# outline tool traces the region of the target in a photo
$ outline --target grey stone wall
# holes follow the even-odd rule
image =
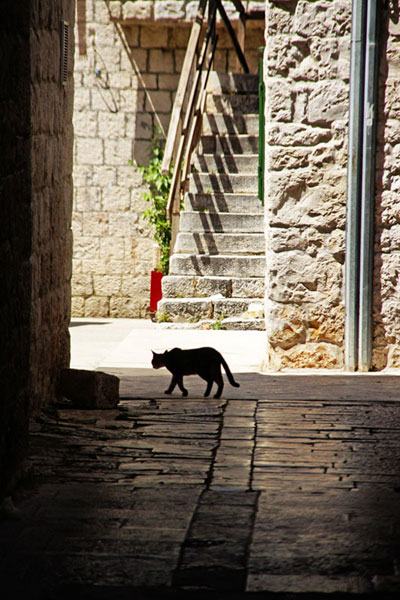
[[[97,317],[144,317],[148,314],[150,273],[154,265],[154,244],[151,229],[141,215],[147,204],[140,198],[146,189],[136,165],[147,164],[153,129],[158,127],[162,140],[167,132],[174,98],[195,12],[199,2],[171,1],[105,2],[101,0],[86,0],[85,24],[81,23],[76,39],[75,98],[74,120],[75,136],[74,163],[74,207],[73,216],[74,250],[72,292],[72,314],[76,316]],[[258,67],[258,48],[263,42],[263,21],[249,24],[246,55],[254,72]],[[235,61],[231,41],[219,24],[220,43],[215,58],[215,68],[224,71],[234,67]]]
[[[284,2],[266,2],[266,41],[265,62],[266,84],[266,229],[267,245],[266,308],[268,347],[267,366],[272,369],[295,368],[339,368],[343,366],[343,279],[347,146],[347,129],[351,3],[344,0],[310,2],[305,0]]]
[[[22,1],[17,3],[7,0],[2,5],[3,11],[0,30],[0,105],[2,114],[0,135],[2,155],[0,163],[0,243],[1,255],[0,278],[0,319],[2,335],[0,369],[2,392],[0,407],[0,496],[9,493],[18,475],[24,457],[29,415],[53,400],[59,371],[69,363],[69,338],[68,334],[70,295],[71,236],[72,106],[72,54],[70,58],[70,80],[67,86],[60,86],[60,20],[69,20],[72,26],[74,18],[73,4],[67,0]]]

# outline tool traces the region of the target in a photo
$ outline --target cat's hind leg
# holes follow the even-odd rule
[[[215,393],[214,398],[220,398],[224,387],[223,377],[222,377],[221,373],[219,373],[215,375],[215,379],[214,379],[218,387],[217,390],[216,395]]]
[[[208,397],[211,391],[211,390],[213,383],[213,379],[207,379],[207,386],[204,395],[204,397]]]

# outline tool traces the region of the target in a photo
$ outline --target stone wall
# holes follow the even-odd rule
[[[25,452],[29,415],[54,399],[59,370],[69,364],[69,344],[70,268],[72,256],[70,227],[72,196],[71,176],[72,166],[72,53],[69,65],[69,82],[65,87],[60,84],[60,20],[67,20],[73,26],[74,17],[72,3],[67,0],[15,1],[5,0],[0,28],[0,105],[2,114],[0,135],[2,155],[0,163],[0,245],[1,255],[0,278],[0,319],[2,335],[0,369],[2,396],[0,404],[0,498],[9,493],[19,473]]]
[[[146,189],[136,165],[147,164],[153,131],[157,127],[163,140],[168,130],[170,115],[193,19],[199,2],[170,1],[106,2],[102,0],[78,0],[81,22],[76,36],[75,103],[74,117],[75,139],[74,166],[74,209],[73,213],[74,251],[72,290],[72,310],[74,316],[99,317],[145,317],[148,313],[150,272],[154,265],[154,244],[151,229],[141,215],[147,204],[140,198]],[[254,72],[258,67],[258,48],[263,42],[263,21],[249,24],[246,56]],[[215,59],[215,68],[223,71],[233,68],[235,61],[231,41],[219,25],[220,40]]]
[[[266,84],[266,227],[267,247],[266,308],[268,347],[267,367],[271,369],[296,368],[341,368],[343,364],[343,329],[344,325],[343,280],[347,152],[347,124],[349,77],[349,54],[351,19],[351,3],[346,0],[266,2],[266,41],[265,62]]]
[[[343,368],[344,305],[343,301],[344,289],[343,271],[347,153],[347,124],[349,77],[349,43],[351,23],[351,3],[338,0],[304,1],[290,0],[286,2],[267,2],[267,49],[265,55],[267,78],[267,95],[266,212],[268,253],[266,310],[268,329],[268,366],[272,369],[306,367]],[[396,3],[388,2],[381,10],[380,61],[376,169],[374,272],[373,303],[373,369],[398,368],[400,364],[400,106],[399,100],[400,50],[399,10]]]
[[[375,240],[374,290],[373,321],[373,367],[377,369],[400,367],[400,99],[400,32],[399,9],[396,2],[389,2],[387,8],[383,15],[381,30],[381,52],[379,100],[378,104],[379,120],[377,135],[377,154]]]
[[[68,325],[70,321],[72,258],[72,232],[71,227],[72,205],[73,91],[74,5],[68,0],[47,1],[32,4],[30,43],[31,60],[31,136],[32,202],[32,251],[30,260],[32,273],[31,358],[31,387],[32,401],[36,408],[55,394],[59,369],[69,365],[70,354]],[[67,82],[62,85],[60,70],[60,21],[67,21],[69,28]]]

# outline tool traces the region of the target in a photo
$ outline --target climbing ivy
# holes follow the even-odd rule
[[[149,191],[143,194],[142,198],[150,203],[150,207],[143,212],[143,216],[154,226],[154,237],[160,248],[161,254],[160,262],[156,269],[167,275],[169,268],[169,257],[171,234],[171,224],[167,217],[167,206],[172,176],[172,168],[167,175],[162,175],[161,168],[164,152],[161,138],[157,134],[153,134],[149,164],[140,168],[144,180],[149,186]]]

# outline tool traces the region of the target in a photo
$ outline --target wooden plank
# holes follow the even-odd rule
[[[246,14],[240,14],[238,24],[238,31],[237,36],[238,42],[243,54],[245,50],[245,44],[246,22]],[[236,59],[236,69],[239,73],[244,70],[238,56]]]
[[[167,206],[167,212],[171,219],[174,210],[179,211],[179,204],[176,209],[176,196],[180,194],[181,172],[181,168],[188,137],[197,101],[202,75],[202,71],[204,64],[208,45],[211,37],[207,35],[204,41],[200,59],[191,90],[182,131],[182,135],[177,139],[178,147],[174,164],[174,169],[169,198]]]
[[[218,38],[213,38],[210,30],[204,41],[198,69],[193,86],[190,100],[185,119],[184,131],[180,138],[176,164],[174,171],[167,208],[167,215],[171,222],[171,232],[170,255],[172,255],[179,229],[180,215],[180,208],[182,189],[182,181],[186,184],[195,137],[201,124],[201,115],[204,110],[206,94],[205,92]],[[204,67],[207,59],[208,59],[207,69],[206,73],[202,72]],[[183,160],[183,168],[180,167]],[[212,42],[211,51],[209,47]]]
[[[186,182],[190,171],[191,161],[191,155],[200,135],[202,116],[204,112],[206,100],[206,91],[210,69],[213,61],[218,38],[214,38],[211,49],[208,49],[208,43],[206,49],[206,54],[209,53],[207,69],[206,73],[203,73],[202,89],[198,97],[194,118],[189,132],[187,145],[183,168],[182,180]],[[209,41],[211,44],[211,37]]]
[[[183,118],[183,109],[188,87],[188,83],[196,57],[197,49],[203,22],[206,0],[200,0],[197,16],[193,24],[184,61],[180,78],[172,112],[165,149],[162,166],[162,174],[168,173],[172,163],[176,161],[176,155],[178,139],[176,133],[180,128]]]

